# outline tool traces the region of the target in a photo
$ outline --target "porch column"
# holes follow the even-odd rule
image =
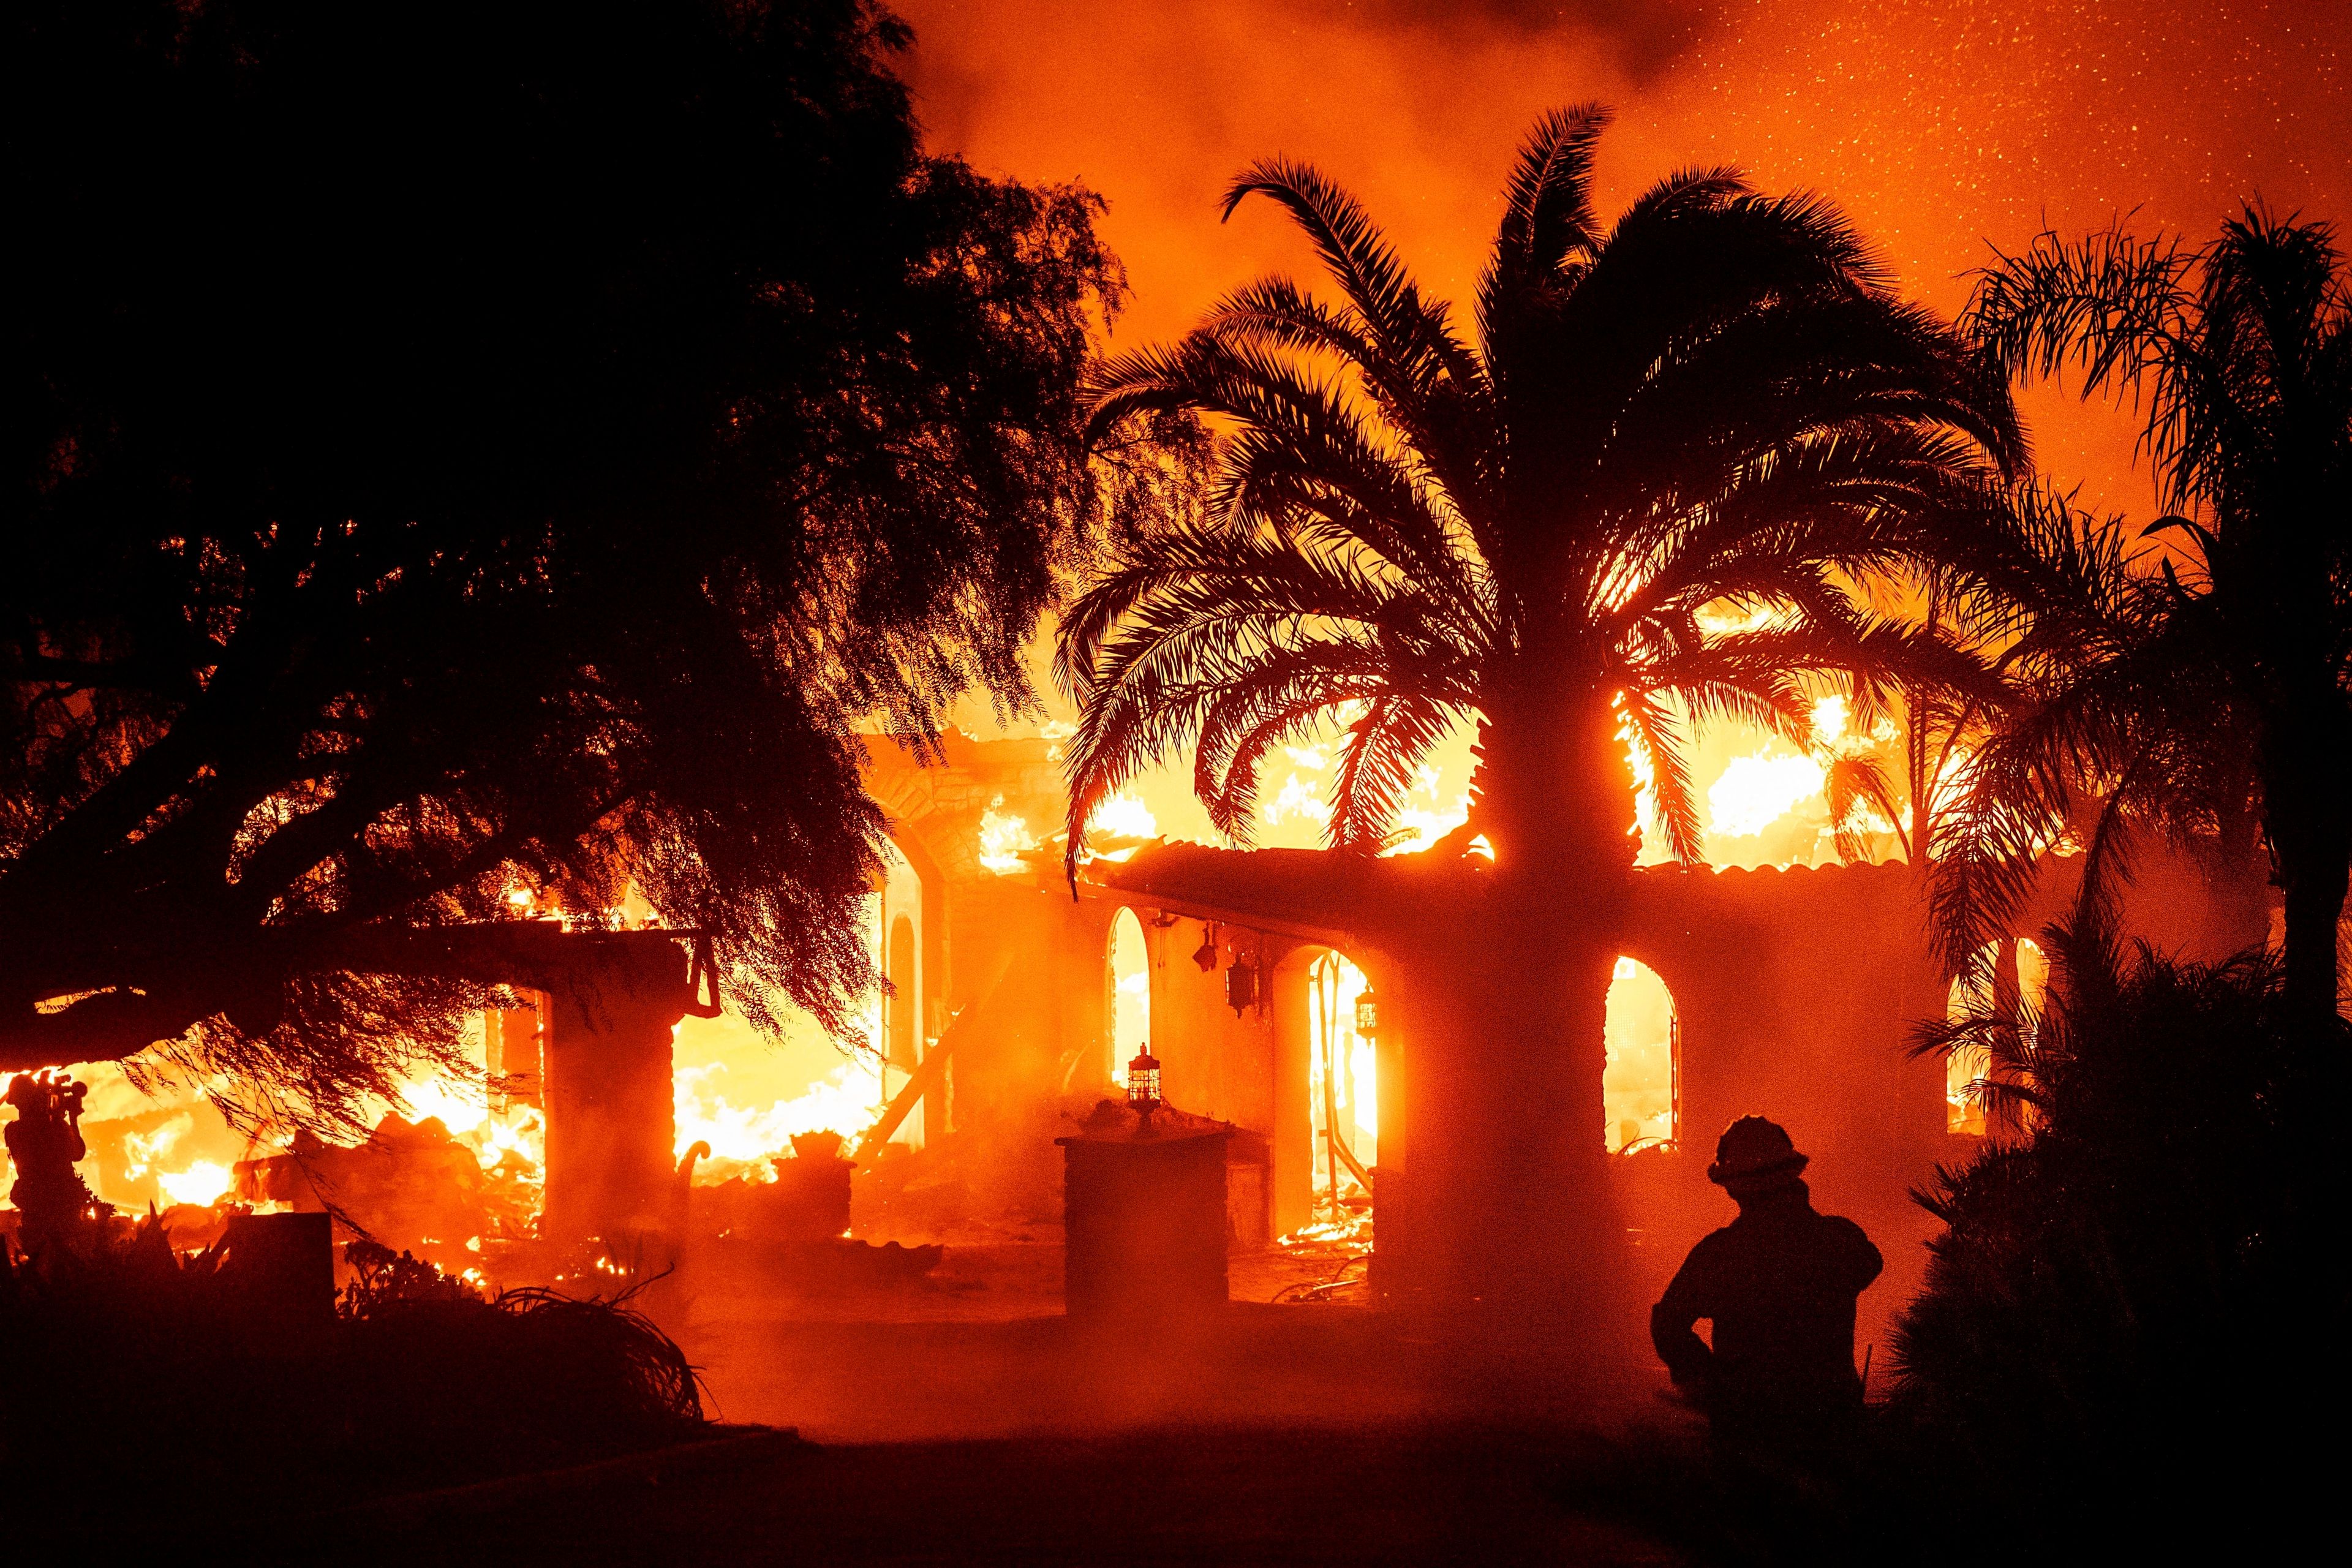
[[[546,1123],[543,1238],[565,1244],[598,1236],[612,1243],[625,1236],[667,1229],[674,1162],[673,1032],[688,1000],[688,956],[675,941],[601,941],[583,939],[572,960],[546,986],[551,1011],[542,1070]]]

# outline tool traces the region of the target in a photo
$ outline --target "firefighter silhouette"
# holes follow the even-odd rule
[[[1883,1269],[1883,1257],[1857,1224],[1815,1211],[1801,1173],[1808,1163],[1781,1127],[1759,1116],[1746,1116],[1725,1131],[1707,1174],[1740,1205],[1738,1218],[1698,1242],[1652,1312],[1652,1341],[1676,1384],[1707,1412],[1717,1440],[1738,1447],[1806,1448],[1840,1443],[1853,1433],[1861,1415],[1864,1389],[1853,1363],[1856,1299]],[[1712,1347],[1693,1331],[1700,1318],[1712,1321]]]

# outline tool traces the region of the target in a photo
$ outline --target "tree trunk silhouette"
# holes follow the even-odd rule
[[[2284,963],[2289,1004],[2306,1016],[2325,1017],[2336,1009],[2338,994],[2338,930],[2352,874],[2352,815],[2343,797],[2352,769],[2352,737],[2341,697],[2329,679],[2316,689],[2298,692],[2264,724],[2263,758],[2264,821],[2284,902]],[[2305,667],[2325,670],[2315,659]]]
[[[1484,926],[1462,932],[1465,959],[1455,984],[1457,1024],[1485,1030],[1482,1119],[1492,1130],[1475,1170],[1465,1170],[1499,1230],[1486,1257],[1464,1260],[1497,1290],[1603,1331],[1619,1314],[1625,1246],[1604,1152],[1605,1002],[1623,929],[1635,844],[1628,831],[1633,784],[1606,697],[1564,700],[1546,683],[1502,696],[1480,732],[1477,817],[1496,853]]]

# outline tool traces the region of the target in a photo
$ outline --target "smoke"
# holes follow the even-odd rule
[[[1614,52],[1626,74],[1639,85],[1652,80],[1690,47],[1705,27],[1724,7],[1719,0],[1653,0],[1629,4],[1615,0],[1481,0],[1459,5],[1451,0],[1373,0],[1363,5],[1317,5],[1316,10],[1344,10],[1370,19],[1444,31],[1467,26],[1511,29],[1527,36],[1568,31],[1590,36]]]
[[[918,40],[904,63],[930,144],[991,171],[1033,180],[1079,180],[1110,200],[1104,230],[1128,268],[1134,294],[1118,338],[1147,342],[1182,331],[1216,291],[1266,270],[1302,271],[1308,258],[1276,214],[1250,206],[1221,225],[1217,206],[1228,182],[1250,163],[1275,153],[1313,161],[1354,191],[1387,227],[1431,289],[1450,299],[1466,297],[1491,237],[1503,181],[1516,147],[1538,114],[1562,102],[1597,99],[1624,107],[1637,101],[1690,48],[1703,8],[1692,0],[1620,6],[1592,1],[1549,7],[1519,0],[1453,7],[1430,0],[1178,0],[1106,12],[1073,0],[1003,0],[987,6],[903,0]]]
[[[1431,295],[1465,302],[1488,251],[1512,155],[1538,114],[1566,103],[1598,100],[1618,112],[1595,165],[1598,206],[1612,215],[1668,171],[1695,164],[1739,166],[1765,191],[1809,189],[1832,197],[1888,258],[1906,292],[1945,313],[1958,309],[1991,244],[2016,250],[2045,225],[2081,233],[2131,213],[2134,227],[2210,237],[2235,202],[2259,192],[2281,210],[2341,220],[2352,212],[2350,14],[2198,0],[2168,7],[2084,7],[2070,0],[1925,0],[1892,8],[1880,0],[1163,0],[1108,10],[1074,0],[898,0],[918,37],[904,65],[933,147],[1022,180],[1081,181],[1109,201],[1103,232],[1126,266],[1133,293],[1109,346],[1121,350],[1181,335],[1221,293],[1270,271],[1319,284],[1315,260],[1270,205],[1252,203],[1220,223],[1220,196],[1243,167],[1275,153],[1312,162],[1359,196]],[[2026,397],[2040,461],[2092,505],[2145,510],[2153,499],[2145,471],[2134,472],[2135,421],[2053,384]],[[1206,835],[1178,769],[1135,786],[1167,832]],[[1453,800],[1468,775],[1465,747],[1444,759],[1441,798]]]

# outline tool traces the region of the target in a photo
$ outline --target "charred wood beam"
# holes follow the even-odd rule
[[[1353,1152],[1348,1142],[1333,1130],[1329,1133],[1330,1145],[1340,1160],[1370,1194],[1374,1191],[1374,1179],[1371,1172],[1366,1168]]]
[[[887,1142],[917,1104],[940,1079],[957,1044],[978,1028],[981,1017],[990,1010],[1011,972],[1012,956],[1009,952],[999,958],[990,982],[980,1001],[959,1014],[918,1067],[905,1086],[893,1097],[881,1120],[860,1140],[853,1157],[863,1160]]]

